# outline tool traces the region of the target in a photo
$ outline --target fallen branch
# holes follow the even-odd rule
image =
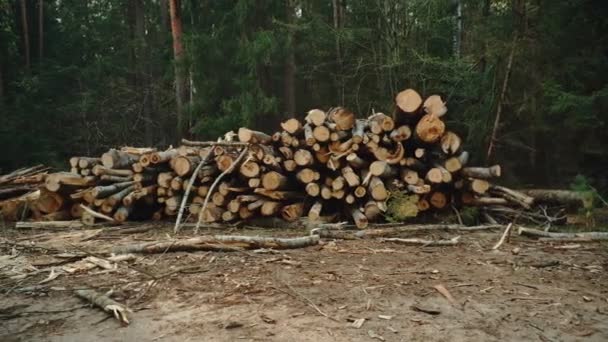
[[[199,213],[197,223],[194,232],[197,234],[206,208],[213,191],[223,177],[234,170],[235,166],[240,162],[247,153],[249,149],[248,147],[245,147],[237,159],[233,161],[231,165],[223,172],[217,177],[210,187],[204,201],[203,205],[202,205]]]
[[[80,206],[82,209],[93,217],[105,220],[111,222],[116,222],[113,218],[97,212],[82,204]]]
[[[408,239],[398,238],[386,238],[380,240],[386,242],[394,242],[404,244],[416,245],[431,246],[446,246],[455,245],[459,243],[460,235],[448,240],[429,240],[412,238]]]
[[[395,236],[404,233],[409,233],[421,231],[438,230],[469,231],[473,231],[493,229],[497,229],[503,227],[502,225],[490,225],[468,226],[453,224],[436,224],[432,225],[409,225],[385,228],[373,229],[354,231],[329,229],[324,227],[312,229],[310,233],[313,235],[318,235],[323,238],[332,238],[349,240],[356,239],[384,237]]]
[[[505,228],[504,232],[501,237],[499,241],[493,246],[492,250],[497,250],[504,242],[506,238],[509,234],[511,230],[513,224],[511,223],[510,222],[506,228]]]
[[[203,251],[234,251],[250,249],[270,248],[279,249],[291,249],[302,248],[318,244],[319,240],[319,235],[291,238],[279,238],[265,237],[243,236],[216,235],[214,236],[204,236],[186,239],[179,239],[162,242],[154,242],[116,247],[110,252],[117,253],[144,253],[148,254],[169,252],[202,250]]]
[[[190,178],[186,189],[182,198],[182,201],[178,213],[174,228],[174,232],[176,235],[179,231],[180,225],[185,207],[193,184],[199,172],[203,165],[205,165],[213,153],[209,152],[201,162],[197,166],[193,172]]]
[[[518,227],[518,234],[521,235],[544,238],[540,240],[542,241],[593,241],[608,240],[608,232],[589,232],[571,233],[567,233],[547,232],[540,230],[522,227]]]
[[[48,221],[30,222],[22,221],[16,222],[15,228],[18,229],[63,229],[80,228],[84,227],[83,223],[79,221],[71,220],[73,221]]]
[[[181,143],[184,145],[189,146],[198,147],[221,146],[237,147],[244,146],[242,147],[247,146],[250,144],[245,142],[225,141],[217,142],[219,141],[191,141],[186,139],[182,139]]]
[[[75,293],[78,297],[82,298],[92,303],[108,313],[112,313],[115,318],[121,322],[128,325],[129,323],[127,312],[132,312],[129,308],[113,300],[107,296],[103,294],[98,293],[93,290],[76,290]]]

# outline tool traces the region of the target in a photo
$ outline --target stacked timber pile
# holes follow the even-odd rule
[[[277,216],[291,222],[305,216],[312,220],[351,220],[360,228],[365,228],[369,222],[382,219],[390,198],[408,198],[399,205],[407,210],[406,216],[415,216],[420,212],[454,206],[470,205],[493,208],[498,215],[515,206],[530,210],[535,197],[490,183],[490,179],[501,176],[501,166],[473,167],[467,165],[469,158],[459,135],[447,129],[442,119],[448,110],[440,96],[433,95],[423,99],[415,90],[407,89],[396,95],[394,115],[375,113],[366,118],[358,118],[346,108],[338,107],[325,111],[314,109],[308,112],[303,121],[293,118],[282,122],[280,131],[271,135],[245,128],[229,133],[217,142],[198,142],[183,140],[181,146],[161,151],[149,148],[131,148],[112,149],[98,157],[74,157],[70,159],[71,171],[48,174],[36,173],[44,182],[33,198],[17,199],[14,203],[36,202],[37,211],[59,218],[81,218],[86,224],[101,219],[122,222],[126,220],[176,218],[180,222],[184,212],[189,220],[197,222],[232,222],[262,216]],[[3,205],[4,216],[15,218],[17,205]],[[42,216],[36,213],[32,218],[37,219]]]

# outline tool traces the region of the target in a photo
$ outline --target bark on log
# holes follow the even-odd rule
[[[291,238],[281,238],[242,236],[238,236],[216,235],[217,236],[204,236],[186,239],[178,239],[165,242],[152,242],[134,245],[116,247],[111,251],[116,254],[137,253],[151,254],[156,253],[203,250],[204,251],[231,251],[249,249],[292,249],[308,247],[318,244],[319,240],[319,235]]]
[[[139,157],[131,155],[127,153],[118,151],[114,149],[110,149],[110,150],[102,155],[101,160],[103,165],[108,168],[121,169],[126,169],[131,168],[132,164],[138,161]]]
[[[534,198],[538,202],[554,203],[581,206],[585,208],[592,208],[594,195],[592,191],[581,191],[583,192],[576,191],[564,190],[542,189],[528,189],[519,191]]]
[[[318,221],[320,217],[323,206],[323,202],[317,201],[312,206],[309,211],[308,215],[308,219],[313,222]]]
[[[494,165],[489,167],[466,167],[461,170],[461,174],[466,177],[484,179],[490,179],[496,177],[501,177],[501,169],[500,165]]]
[[[257,144],[269,144],[272,140],[271,136],[263,132],[255,131],[242,127],[240,127],[238,133],[239,141],[248,143]]]

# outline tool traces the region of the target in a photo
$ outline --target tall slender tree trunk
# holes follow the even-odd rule
[[[455,27],[453,39],[453,43],[454,47],[453,50],[455,58],[460,58],[461,54],[462,36],[463,29],[462,12],[462,4],[461,0],[455,0]]]
[[[39,0],[38,3],[38,34],[39,42],[38,40],[39,63],[42,63],[42,61],[44,54],[44,4],[43,0]]]
[[[164,32],[163,33],[167,31],[169,27],[169,5],[168,0],[160,0],[160,11],[161,25],[162,27],[161,32]]]
[[[20,4],[22,21],[23,40],[24,44],[25,62],[26,71],[29,72],[31,63],[30,52],[29,30],[28,26],[27,13],[27,9],[26,0],[20,0]]]
[[[284,85],[285,113],[286,117],[293,117],[296,111],[296,94],[295,90],[296,86],[295,71],[296,73],[295,53],[294,49],[295,45],[294,40],[294,34],[292,29],[288,27],[288,49],[284,72]],[[293,0],[286,0],[286,17],[288,25],[292,26],[294,22],[294,15],[295,9]]]
[[[341,13],[342,11],[340,1],[342,0],[332,0],[333,12],[333,19],[335,34],[336,61],[337,63],[337,79],[339,84],[338,87],[338,97],[341,105],[344,105],[345,98],[344,91],[344,84],[343,65],[341,48],[340,39],[341,17]]]
[[[175,69],[175,83],[177,111],[177,135],[178,141],[183,135],[183,108],[184,104],[187,100],[185,69],[183,64],[184,62],[184,48],[182,38],[183,30],[181,16],[181,0],[169,0],[170,9],[171,27],[173,42],[174,59]]]
[[[143,0],[134,0],[135,28],[136,74],[136,84],[141,103],[142,118],[144,123],[144,138],[147,146],[152,146],[153,142],[153,131],[151,114],[150,87],[150,83],[148,75],[149,57],[145,31],[145,12]]]

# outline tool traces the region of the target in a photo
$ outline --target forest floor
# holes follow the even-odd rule
[[[136,260],[118,263],[118,268],[108,270],[97,268],[71,274],[64,273],[52,280],[63,266],[75,265],[76,258],[66,259],[64,252],[95,254],[114,246],[167,238],[171,230],[168,226],[128,235],[96,230],[77,230],[57,232],[3,229],[0,236],[0,288],[3,298],[0,304],[0,340],[5,341],[480,341],[608,341],[608,245],[599,243],[572,245],[552,245],[513,235],[498,251],[491,251],[502,231],[463,233],[459,246],[447,247],[405,246],[376,240],[328,241],[313,247],[275,252],[270,251],[172,253],[137,256]],[[113,289],[112,298],[132,308],[130,325],[124,326],[101,310],[90,306],[72,294],[72,289],[89,287],[104,290]],[[241,230],[221,233],[282,236],[302,235],[307,232],[294,230]],[[452,303],[436,289],[436,285],[443,285],[453,297]],[[452,233],[441,232],[423,236],[454,237]]]

